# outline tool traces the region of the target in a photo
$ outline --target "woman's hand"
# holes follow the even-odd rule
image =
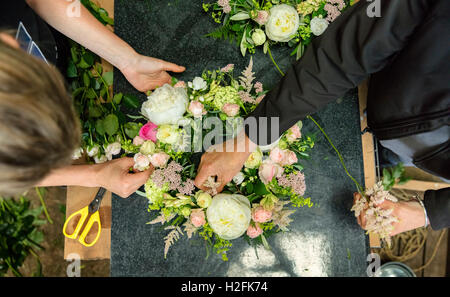
[[[392,215],[398,218],[399,222],[393,223],[394,228],[390,235],[393,236],[397,234],[418,228],[423,227],[426,221],[423,209],[419,202],[415,201],[406,201],[394,202],[386,200],[378,206],[384,209],[394,208]],[[363,210],[357,220],[358,224],[365,230],[366,225],[365,210]],[[354,204],[357,200],[361,199],[361,195],[358,193],[354,193]]]
[[[185,67],[158,59],[137,54],[121,69],[123,74],[132,85],[138,90],[142,92],[155,89],[155,88],[171,82],[171,76],[166,72],[169,71],[178,73],[185,71]]]
[[[142,186],[149,178],[153,172],[153,168],[149,169],[145,171],[136,173],[130,172],[130,168],[132,168],[134,164],[134,159],[125,157],[107,162],[102,164],[94,165],[98,166],[96,173],[96,183],[100,186],[124,198],[126,198],[132,194]]]

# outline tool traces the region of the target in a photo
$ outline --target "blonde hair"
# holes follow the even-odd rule
[[[71,164],[71,157],[75,149],[80,146],[81,134],[79,121],[74,109],[71,97],[68,92],[63,78],[57,69],[27,54],[23,51],[10,46],[0,40],[0,195],[13,195],[21,193],[35,185],[54,169]]]

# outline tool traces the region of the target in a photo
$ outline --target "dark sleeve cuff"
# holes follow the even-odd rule
[[[450,227],[450,188],[447,188],[435,191],[431,190],[425,192],[424,199],[424,203],[432,229],[437,230]]]

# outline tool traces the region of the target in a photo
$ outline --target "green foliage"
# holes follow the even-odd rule
[[[81,3],[90,11],[93,16],[97,18],[102,24],[107,25],[114,25],[114,22],[112,18],[110,18],[108,12],[104,9],[99,7],[93,2],[89,0],[81,0]]]
[[[395,167],[389,168],[384,168],[383,171],[382,184],[385,190],[388,191],[392,189],[395,184],[403,184],[410,180],[410,178],[405,176],[405,173],[403,163],[398,163]]]
[[[43,233],[37,227],[46,223],[46,221],[39,218],[43,211],[43,207],[31,208],[30,201],[23,197],[17,200],[11,199],[5,199],[0,196],[0,276],[4,276],[10,269],[15,276],[23,276],[18,270],[23,264],[26,258],[31,254],[37,259],[37,272],[34,274],[37,276],[41,275],[41,266],[39,258],[33,249],[44,249],[39,245],[43,240]]]

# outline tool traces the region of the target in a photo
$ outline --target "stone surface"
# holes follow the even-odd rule
[[[223,262],[219,256],[211,254],[208,260],[204,241],[196,237],[188,241],[186,237],[180,239],[170,250],[166,260],[163,256],[165,231],[159,226],[145,225],[152,218],[147,211],[147,200],[135,194],[127,200],[113,197],[112,210],[111,276],[365,276],[367,249],[366,237],[350,211],[355,186],[346,175],[334,151],[311,121],[305,119],[303,133],[316,133],[317,141],[311,159],[304,163],[307,182],[307,192],[316,206],[300,209],[294,214],[290,232],[277,234],[268,239],[272,251],[260,248],[256,251],[242,239],[233,240],[233,249],[229,252],[229,262]],[[179,79],[189,81],[204,70],[221,67],[233,62],[240,73],[248,63],[250,56],[242,57],[237,46],[203,36],[217,26],[202,9],[200,1],[163,0],[157,1],[118,1],[115,5],[115,32],[128,42],[139,52],[187,66],[186,73],[174,75]],[[359,182],[363,182],[363,167],[361,149],[359,117],[356,92],[351,92],[341,99],[312,116],[322,125],[342,154],[350,171]],[[269,58],[259,51],[253,56],[257,78],[269,87],[277,83],[280,76]],[[273,48],[273,56],[284,71],[292,61],[289,48]],[[115,91],[137,94],[144,101],[145,96],[136,92],[116,69],[115,76]]]

